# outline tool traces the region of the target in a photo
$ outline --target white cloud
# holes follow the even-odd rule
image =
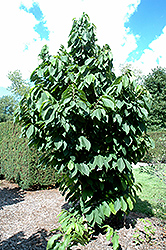
[[[24,76],[24,77],[28,77],[29,73],[28,72],[31,67],[31,64],[33,64],[33,54],[31,54],[32,60],[28,60],[29,55],[27,55],[26,46],[31,50],[31,48],[35,42],[35,39],[39,42],[39,35],[35,32],[33,28],[36,23],[35,17],[31,14],[29,14],[24,11],[19,9],[20,3],[21,2],[17,0],[13,1],[6,0],[1,4],[0,13],[0,17],[1,27],[1,37],[0,41],[1,53],[1,75],[0,86],[5,87],[10,85],[10,82],[6,76],[9,71],[13,71],[17,69],[20,69]],[[36,49],[37,51],[37,46]]]
[[[68,39],[68,36],[72,26],[72,20],[75,16],[78,19],[84,11],[89,15],[91,22],[95,24],[97,28],[97,32],[98,44],[101,45],[108,43],[112,50],[114,57],[114,64],[115,68],[119,66],[119,63],[123,63],[127,58],[129,53],[136,49],[137,45],[137,38],[132,34],[130,34],[130,30],[124,27],[124,23],[128,21],[131,15],[136,11],[137,7],[140,3],[140,0],[124,0],[126,1],[119,0],[113,1],[115,0],[86,0],[82,1],[76,0],[71,0],[69,1],[65,0],[57,1],[55,7],[56,8],[50,8],[52,0],[44,1],[46,0],[40,0],[39,4],[47,21],[47,25],[50,32],[50,43],[49,41],[50,52],[53,53],[58,49],[61,43],[65,45]]]
[[[145,49],[140,59],[134,63],[142,70],[142,71],[146,76],[151,70],[152,69],[158,66],[165,67],[166,67],[166,52],[165,48],[166,34],[166,26],[165,26],[162,31],[161,35],[150,43],[147,49]]]
[[[1,77],[0,86],[6,87],[10,85],[10,83],[6,76],[8,72],[18,69],[22,72],[24,78],[28,78],[38,64],[37,57],[44,43],[50,47],[50,53],[55,54],[59,48],[60,44],[67,45],[68,36],[72,26],[72,20],[75,16],[78,19],[84,11],[89,15],[91,20],[97,27],[97,35],[99,46],[108,43],[110,46],[114,56],[114,64],[115,68],[118,67],[119,63],[124,63],[127,58],[129,53],[136,49],[137,45],[137,37],[130,33],[130,31],[124,27],[124,23],[128,21],[131,15],[136,11],[137,7],[140,3],[140,0],[92,0],[60,0],[40,0],[36,1],[32,0],[14,0],[16,1],[6,0],[1,3],[0,14],[0,20],[3,25],[1,31],[2,37],[0,41],[1,51]],[[24,11],[19,9],[21,3],[29,9],[35,1],[38,3],[43,14],[49,31],[50,30],[49,41],[43,40],[41,41],[39,34],[32,29],[38,22],[33,15]],[[25,48],[29,48],[26,51]]]

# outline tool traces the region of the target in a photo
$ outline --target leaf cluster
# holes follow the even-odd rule
[[[56,250],[56,249],[60,250],[69,249],[67,250],[72,249],[72,246],[74,246],[78,244],[84,245],[88,243],[93,232],[92,228],[87,224],[87,222],[84,217],[79,215],[77,212],[73,213],[71,213],[66,210],[62,210],[58,217],[59,217],[59,221],[61,225],[61,226],[56,229],[51,231],[57,231],[57,233],[48,241],[47,248],[46,250]]]

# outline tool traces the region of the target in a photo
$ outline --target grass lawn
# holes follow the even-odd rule
[[[134,210],[135,212],[139,212],[147,214],[149,216],[154,216],[166,220],[166,181],[165,183],[166,178],[166,176],[164,180],[163,177],[165,174],[166,167],[166,163],[162,168],[162,172],[160,166],[159,170],[161,171],[156,173],[160,176],[160,178],[156,176],[156,174],[149,173],[140,171],[140,168],[136,169],[132,169],[136,180],[136,183],[140,183],[142,186],[142,192],[138,191],[137,192],[137,201],[135,205]]]

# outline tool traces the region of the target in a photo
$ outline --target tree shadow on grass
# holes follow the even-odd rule
[[[3,209],[4,206],[11,205],[15,204],[24,200],[25,191],[22,190],[18,187],[12,188],[5,187],[2,189],[0,189],[0,209]]]
[[[138,212],[146,215],[150,217],[153,216],[154,216],[153,209],[150,203],[146,200],[141,200],[137,195],[136,198],[136,203],[135,203],[133,211],[136,212]]]
[[[50,235],[52,234],[48,232],[44,229],[42,229],[37,232],[33,234],[28,238],[25,235],[23,231],[20,232],[16,234],[4,241],[0,242],[0,249],[3,250],[15,249],[16,250],[45,250],[47,245],[48,237],[52,236]]]

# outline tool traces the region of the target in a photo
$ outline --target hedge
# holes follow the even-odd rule
[[[20,126],[12,124],[14,122],[4,122],[0,124],[0,176],[4,176],[8,181],[12,181],[18,184],[22,189],[39,188],[45,188],[49,186],[56,186],[58,176],[54,168],[50,166],[46,168],[38,164],[39,159],[40,155],[35,148],[29,148],[28,144],[28,140],[25,138],[20,138],[21,130]]]

